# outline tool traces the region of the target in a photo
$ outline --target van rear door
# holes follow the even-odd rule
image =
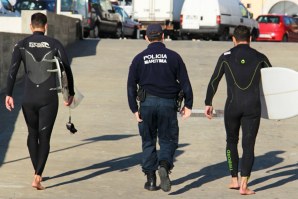
[[[217,25],[217,16],[219,13],[219,9],[218,0],[210,0],[206,1],[202,0],[186,0],[184,3],[182,13],[182,28],[191,30],[192,29],[196,29],[212,27],[216,27]]]
[[[152,0],[153,2],[153,13],[155,21],[164,21],[168,20],[172,21],[173,17],[173,11],[172,13],[173,7],[173,0]]]
[[[146,19],[150,18],[150,10],[151,10],[153,5],[151,4],[151,0],[135,0],[133,3],[133,14],[134,18],[138,20],[139,21],[144,21],[142,20]]]
[[[172,5],[173,0],[135,0],[133,3],[133,12],[134,18],[138,20],[139,21],[159,21],[172,20],[173,16],[172,13],[173,3]]]

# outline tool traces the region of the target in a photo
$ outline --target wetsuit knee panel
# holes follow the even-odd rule
[[[234,144],[238,144],[239,138],[229,137],[227,137],[226,142],[229,143]]]

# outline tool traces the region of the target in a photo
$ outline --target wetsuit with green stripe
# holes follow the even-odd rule
[[[226,155],[229,169],[233,178],[238,175],[238,169],[239,157],[237,147],[239,136],[240,125],[241,126],[243,135],[242,136],[242,142],[243,154],[241,162],[241,176],[250,176],[254,160],[254,146],[259,127],[261,114],[261,108],[259,84],[261,76],[260,69],[266,67],[272,67],[266,56],[252,48],[247,44],[239,44],[230,50],[222,54],[219,59],[214,72],[209,83],[205,101],[205,105],[212,106],[212,100],[217,90],[219,82],[224,74],[225,74],[227,85],[227,97],[224,114],[224,120],[226,132]]]

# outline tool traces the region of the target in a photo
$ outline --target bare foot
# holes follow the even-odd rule
[[[254,191],[247,188],[245,189],[240,188],[239,192],[240,192],[241,195],[251,195],[256,193]]]
[[[248,185],[248,178],[250,177],[241,177],[241,180],[240,187],[239,191],[241,195],[250,195],[255,194],[255,192],[249,189],[248,188],[247,183]]]
[[[32,187],[36,188],[38,190],[43,190],[46,188],[42,186],[40,182],[41,182],[42,178],[40,177],[42,176],[36,175],[35,174],[34,179],[32,183]]]
[[[234,189],[239,190],[240,186],[238,182],[238,177],[232,177],[231,181],[228,187],[230,188],[228,189]]]

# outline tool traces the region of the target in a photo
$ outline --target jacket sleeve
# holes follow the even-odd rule
[[[223,54],[219,59],[216,66],[207,88],[207,91],[205,101],[205,105],[209,105],[210,106],[212,105],[212,101],[215,94],[217,90],[218,86],[219,83],[224,73],[224,65],[225,63],[223,59]]]
[[[70,96],[74,96],[75,95],[74,88],[74,81],[72,72],[68,58],[68,57],[62,44],[58,41],[57,42],[58,56],[61,60],[63,64],[66,73],[68,84],[69,92]]]
[[[129,70],[127,84],[127,89],[128,103],[131,111],[134,113],[138,111],[138,107],[136,99],[137,95],[137,86],[139,82],[139,79],[137,71],[137,64],[138,66],[136,59],[134,59],[131,64]]]
[[[20,65],[20,64],[22,60],[21,52],[20,50],[21,42],[19,42],[19,43],[15,45],[13,50],[11,62],[10,68],[9,68],[7,80],[6,93],[7,96],[12,96],[14,84],[15,84],[16,78]]]
[[[193,105],[193,93],[191,84],[189,78],[187,70],[185,64],[180,56],[178,54],[179,58],[179,67],[178,76],[177,78],[180,83],[181,89],[183,90],[184,96],[184,104],[187,108],[192,109]]]

